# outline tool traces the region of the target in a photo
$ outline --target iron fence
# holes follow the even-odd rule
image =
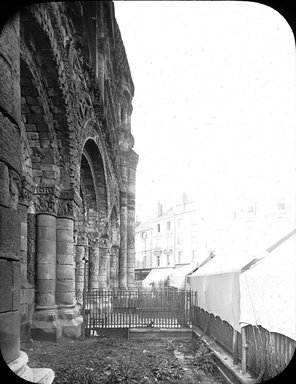
[[[160,290],[147,290],[143,289],[123,290],[122,289],[81,291],[77,292],[77,301],[81,305],[84,319],[84,328],[88,334],[94,334],[97,328],[137,328],[146,327],[169,328],[178,328],[191,327],[190,313],[191,303],[191,292],[169,288],[165,288]]]

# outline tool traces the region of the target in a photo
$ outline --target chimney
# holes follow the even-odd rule
[[[158,201],[157,208],[158,217],[161,216],[162,216],[163,212],[163,207],[161,203],[159,202]]]

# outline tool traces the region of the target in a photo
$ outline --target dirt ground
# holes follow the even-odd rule
[[[91,337],[84,340],[71,341],[67,340],[62,340],[58,343],[31,341],[22,344],[21,349],[28,354],[30,367],[44,367],[53,369],[55,373],[54,384],[81,384],[134,383],[141,384],[170,383],[174,384],[209,383],[226,383],[218,372],[210,352],[201,340],[196,341],[192,340],[187,341],[174,339],[140,340],[114,339],[103,337]]]

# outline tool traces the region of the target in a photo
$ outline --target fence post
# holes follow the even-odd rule
[[[128,315],[129,319],[128,324],[128,341],[130,337],[131,319],[131,291],[128,291]]]
[[[235,365],[238,364],[238,330],[237,332],[234,328],[233,331],[233,362]]]
[[[85,329],[87,324],[86,323],[86,316],[87,316],[85,312],[86,308],[86,266],[88,262],[88,261],[85,257],[83,258],[84,262],[84,273],[83,290],[83,296],[82,301],[83,299],[82,306],[82,315],[83,319],[82,326],[82,338],[84,341],[85,337]]]
[[[246,373],[247,359],[247,349],[246,332],[246,327],[242,327],[241,329],[242,341],[242,373],[244,374]]]

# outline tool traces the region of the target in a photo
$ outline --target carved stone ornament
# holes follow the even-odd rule
[[[67,200],[59,199],[58,204],[58,216],[60,217],[64,217],[74,219],[74,201],[72,200]]]
[[[110,249],[111,254],[116,255],[114,256],[118,256],[120,246],[119,248],[119,245],[113,244]]]
[[[24,205],[29,206],[31,202],[33,199],[34,190],[34,186],[27,182],[26,178],[24,176],[21,181],[21,191],[19,199],[19,203]]]
[[[58,209],[58,200],[56,196],[54,195],[38,195],[36,199],[36,213],[46,213],[50,214],[57,215]]]
[[[77,231],[77,235],[76,244],[79,245],[86,245],[88,244],[88,240],[86,232],[83,232]]]
[[[102,248],[108,248],[109,242],[109,236],[106,234],[102,235],[101,235],[99,239],[99,247]]]
[[[19,177],[18,173],[12,170],[10,170],[9,173],[9,187],[10,201],[10,205],[12,209],[17,210],[19,199],[21,187],[20,177]]]

